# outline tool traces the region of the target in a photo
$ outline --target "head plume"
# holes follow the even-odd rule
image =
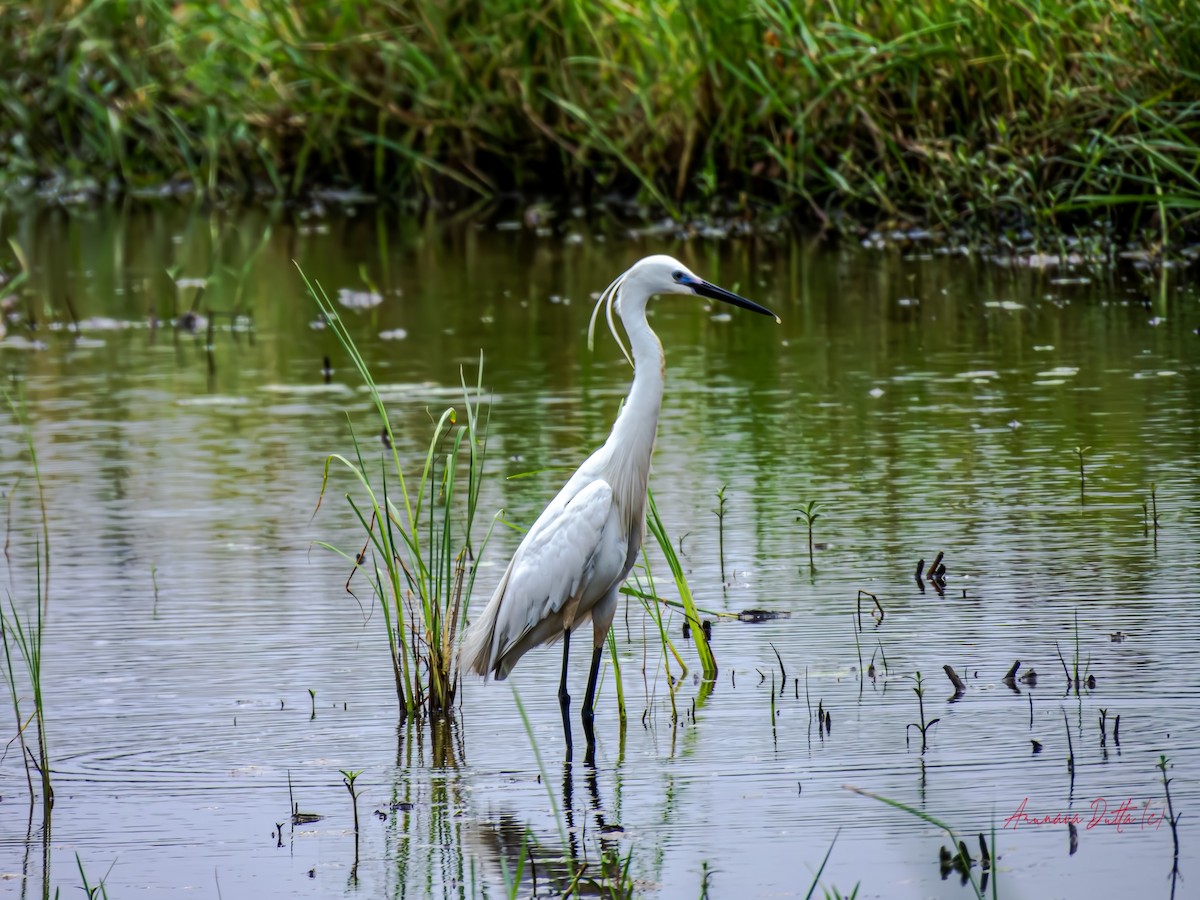
[[[621,287],[630,272],[626,270],[611,283],[601,294],[593,310],[588,329],[588,347],[591,352],[594,348],[594,333],[597,318],[602,305],[605,309],[605,315],[608,326],[617,343],[626,359],[633,365],[633,360],[627,347],[622,339],[616,326],[613,313],[615,305],[619,302]]]

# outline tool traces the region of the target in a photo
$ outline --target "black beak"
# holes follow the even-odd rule
[[[691,287],[698,295],[713,299],[722,301],[747,310],[774,318],[777,323],[781,322],[778,316],[768,309],[752,301],[705,281],[692,282]]]

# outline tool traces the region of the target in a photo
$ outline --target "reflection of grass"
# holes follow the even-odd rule
[[[633,898],[635,885],[631,874],[632,848],[623,856],[615,842],[605,839],[595,769],[588,765],[587,775],[599,824],[600,837],[596,839],[599,862],[598,866],[591,866],[586,860],[580,861],[577,843],[579,832],[574,826],[573,791],[573,769],[570,761],[564,763],[563,802],[560,806],[551,786],[552,782],[543,762],[532,726],[518,692],[513,686],[513,696],[539,770],[539,781],[544,786],[559,833],[561,852],[549,852],[535,843],[528,827],[523,828],[515,873],[501,860],[510,898],[519,895],[525,860],[529,859],[535,880],[540,870],[543,880],[548,878],[562,896],[599,896],[616,898]],[[597,834],[595,829],[583,829],[584,834]]]
[[[969,866],[970,856],[965,853],[965,842],[961,841],[950,826],[941,820],[922,810],[899,801],[848,784],[842,786],[852,792],[888,805],[936,827],[946,833],[953,847],[958,848],[959,853],[965,855],[968,864],[963,872],[965,883],[969,883],[978,900],[983,900],[986,887],[986,876],[990,870],[990,864],[985,870],[985,880],[982,885],[977,882]],[[997,897],[997,881],[992,879],[992,896]],[[995,834],[993,829],[992,840],[992,856],[995,856]]]
[[[402,717],[415,712],[444,713],[452,709],[458,682],[455,646],[460,625],[465,618],[476,575],[475,561],[491,533],[491,527],[478,547],[471,542],[486,447],[486,425],[480,425],[479,408],[483,396],[481,359],[477,383],[469,390],[463,375],[463,418],[452,407],[444,411],[436,424],[417,483],[407,481],[389,416],[367,364],[323,289],[304,278],[306,285],[367,386],[387,436],[393,469],[391,476],[398,490],[389,495],[389,475],[381,459],[377,477],[354,436],[355,459],[334,453],[327,457],[320,496],[323,500],[333,462],[345,467],[361,490],[360,499],[345,495],[367,538],[362,551],[353,555],[325,543],[320,544],[349,559],[369,580],[382,610]],[[458,481],[459,469],[465,466],[467,478],[465,491]],[[462,532],[456,536],[454,522],[461,519]]]

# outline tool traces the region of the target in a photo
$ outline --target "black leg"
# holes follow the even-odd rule
[[[594,762],[595,738],[593,725],[594,719],[594,713],[593,709],[596,685],[601,658],[602,648],[598,646],[593,651],[586,693],[582,711],[582,720],[587,742],[588,765]]]
[[[566,759],[570,761],[573,749],[571,727],[569,715],[569,709],[570,697],[567,691],[567,680],[569,649],[570,629],[565,629],[563,636],[563,661],[560,685],[558,695],[561,709],[566,747]]]

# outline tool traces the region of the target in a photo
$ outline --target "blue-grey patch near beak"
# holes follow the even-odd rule
[[[705,281],[684,276],[681,282],[691,287],[698,295],[725,302],[744,309],[774,318],[777,322],[781,321],[777,315],[768,309],[752,301]]]

